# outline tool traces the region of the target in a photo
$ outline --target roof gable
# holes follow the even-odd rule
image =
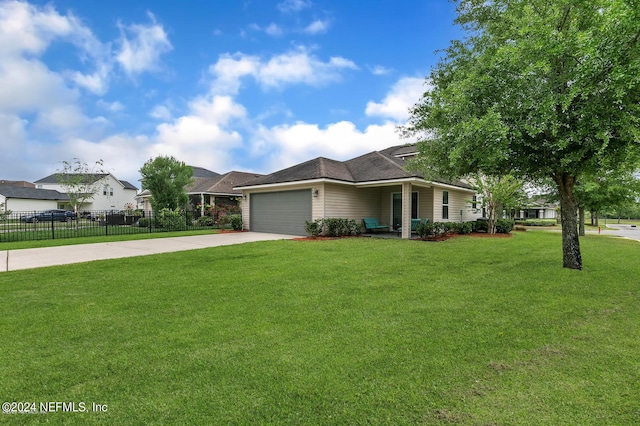
[[[339,180],[349,182],[354,182],[354,179],[345,163],[339,161],[328,159],[323,157],[319,157],[293,166],[256,179],[237,186],[248,186],[300,181],[323,178]]]
[[[233,189],[234,187],[263,176],[264,175],[259,174],[235,171],[231,171],[227,173],[210,179],[202,179],[199,183],[187,191],[190,193],[198,193],[227,194],[241,194],[241,192]]]

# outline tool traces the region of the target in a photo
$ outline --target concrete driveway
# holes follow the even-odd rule
[[[239,232],[235,233],[229,233],[193,236],[161,238],[115,242],[75,245],[41,248],[0,251],[0,272],[84,262],[173,252],[260,241],[291,239],[297,237],[290,235],[250,232]]]
[[[605,227],[601,229],[601,235],[609,235],[622,237],[635,240],[640,242],[640,228],[629,225],[607,224]]]

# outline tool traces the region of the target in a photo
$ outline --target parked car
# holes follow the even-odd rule
[[[45,221],[58,221],[62,222],[74,220],[76,219],[76,215],[73,211],[69,211],[60,209],[52,209],[39,212],[35,212],[34,214],[25,215],[21,216],[21,221],[29,223]]]

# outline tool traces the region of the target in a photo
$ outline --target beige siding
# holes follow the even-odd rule
[[[323,215],[317,217],[335,217],[361,220],[365,217],[377,217],[380,221],[380,205],[379,201],[380,195],[380,188],[357,188],[353,186],[328,183],[324,185],[323,198]]]
[[[474,213],[472,207],[470,200],[472,199],[473,194],[469,192],[456,190],[449,188],[442,188],[434,187],[434,221],[447,221],[451,222],[468,221],[476,220],[481,215],[478,213]],[[449,219],[442,219],[442,207],[443,191],[449,191]]]

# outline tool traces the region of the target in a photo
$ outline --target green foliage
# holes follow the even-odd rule
[[[417,235],[422,239],[427,239],[434,236],[434,222],[428,222],[426,223],[422,222],[417,225],[416,230]]]
[[[336,237],[359,235],[361,232],[361,227],[358,221],[354,219],[340,218],[325,218],[323,219],[317,219],[312,222],[305,221],[305,230],[308,235],[315,237],[319,236]]]
[[[573,191],[576,181],[584,174],[602,174],[606,169],[619,170],[617,165],[638,159],[640,144],[640,48],[639,38],[640,8],[635,1],[621,0],[583,1],[551,0],[547,1],[459,0],[457,21],[466,33],[464,39],[453,41],[445,51],[445,57],[433,68],[427,81],[430,88],[412,111],[404,135],[418,136],[420,153],[414,167],[432,174],[451,177],[464,177],[475,172],[487,176],[513,175],[533,180],[548,178],[553,180],[557,187],[563,212],[563,266],[581,270],[582,263],[577,232],[577,206]]]
[[[150,191],[151,195],[150,201],[154,211],[159,211],[163,209],[173,209],[186,207],[188,200],[188,196],[185,187],[193,182],[193,171],[191,167],[173,157],[169,157],[159,156],[152,160],[148,160],[139,171],[142,177],[142,188]]]
[[[496,232],[499,233],[505,234],[510,233],[513,229],[515,224],[513,220],[507,219],[498,219],[496,222],[495,226],[496,228]]]
[[[459,223],[458,229],[458,233],[463,234],[461,235],[469,234],[474,231],[473,230],[473,222],[461,222],[463,223]]]
[[[143,217],[144,218],[140,218],[137,222],[139,227],[143,227],[147,228],[152,226],[153,221],[151,218]]]
[[[107,173],[105,169],[103,160],[98,160],[91,166],[78,158],[74,158],[70,161],[62,161],[63,167],[56,174],[56,182],[61,185],[63,190],[69,197],[69,202],[73,210],[77,212],[81,205],[91,200],[99,191],[103,183],[104,178]]]
[[[156,226],[162,228],[169,230],[181,230],[186,229],[186,218],[184,212],[179,209],[174,209],[164,208],[154,215]]]
[[[474,222],[473,223],[473,231],[476,232],[488,232],[488,221],[485,219],[479,219]]]
[[[321,219],[317,219],[311,222],[307,221],[305,221],[305,230],[308,235],[315,238],[319,236],[322,232],[322,226],[323,220]]]
[[[233,214],[229,216],[229,218],[230,224],[232,229],[238,231],[243,229],[242,215],[238,214]]]
[[[3,202],[4,203],[0,203],[0,220],[4,220],[10,216],[12,212],[11,210],[5,210],[5,203]]]
[[[214,224],[214,220],[212,216],[205,215],[198,218],[196,221],[197,226],[213,226]]]
[[[544,227],[553,226],[557,225],[555,220],[539,220],[527,219],[525,220],[517,220],[516,219],[515,224],[520,225],[536,227]]]

